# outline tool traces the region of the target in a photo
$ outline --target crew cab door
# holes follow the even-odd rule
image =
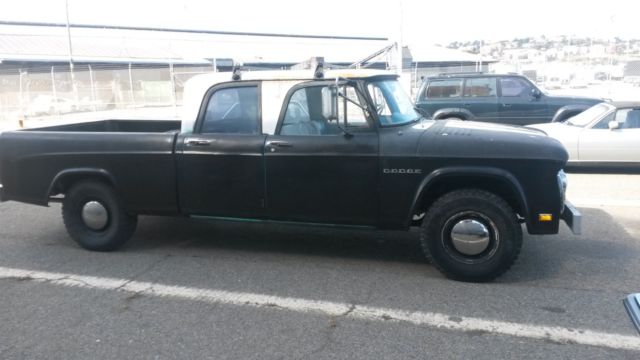
[[[501,122],[522,126],[532,124],[548,122],[550,121],[551,116],[548,112],[548,107],[544,93],[539,93],[539,96],[534,96],[533,91],[537,90],[533,85],[523,78],[513,76],[499,77],[500,92],[498,102],[498,106],[501,118]]]
[[[177,152],[179,197],[181,211],[186,214],[215,216],[256,218],[264,215],[264,182],[263,149],[266,136],[262,134],[260,116],[260,84],[253,82],[223,84],[213,87],[206,93],[192,134],[181,134],[177,140]]]
[[[372,120],[368,118],[361,108],[341,98],[339,104],[340,123],[351,135],[345,135],[334,120],[327,119],[322,113],[322,90],[331,84],[326,82],[309,82],[294,87],[286,97],[275,134],[267,137],[265,151],[267,217],[280,220],[359,225],[375,225],[377,220],[378,200],[378,135]],[[362,93],[352,86],[340,86],[341,92],[360,105],[365,103]]]

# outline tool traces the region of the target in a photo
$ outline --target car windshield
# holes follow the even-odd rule
[[[383,80],[372,82],[368,84],[368,90],[373,101],[375,109],[380,120],[381,125],[385,126],[394,125],[406,124],[420,119],[422,117],[415,110],[413,105],[410,99],[396,80]]]
[[[584,127],[589,124],[594,120],[600,117],[607,112],[615,108],[611,105],[606,103],[600,103],[568,119],[565,123],[569,125],[580,127]]]

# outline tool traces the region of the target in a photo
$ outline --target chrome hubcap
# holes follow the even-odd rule
[[[480,254],[486,250],[490,243],[490,233],[488,227],[476,220],[466,219],[458,222],[452,227],[450,236],[454,247],[457,251],[465,255],[472,256]]]
[[[108,222],[108,211],[100,202],[96,201],[89,201],[83,206],[82,211],[82,218],[86,226],[93,230],[101,230],[105,228]]]

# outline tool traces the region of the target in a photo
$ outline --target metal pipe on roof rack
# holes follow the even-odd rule
[[[130,87],[129,90],[131,100],[133,104],[134,109],[136,108],[136,104],[133,87],[132,65],[131,63],[130,63],[129,62],[128,71]]]
[[[94,76],[91,64],[88,64],[89,76],[91,90],[91,94],[92,104],[93,111],[97,111],[96,96],[95,85],[94,80]]]

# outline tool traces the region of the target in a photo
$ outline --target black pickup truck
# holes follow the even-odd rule
[[[101,251],[115,250],[133,235],[138,215],[174,215],[246,221],[270,221],[347,226],[392,230],[405,230],[420,225],[423,250],[439,270],[451,278],[466,281],[489,281],[506,271],[516,259],[522,246],[522,223],[531,234],[556,234],[563,218],[575,233],[579,232],[581,216],[565,199],[566,179],[562,170],[568,155],[561,144],[539,131],[520,127],[459,121],[432,121],[420,117],[392,74],[362,70],[247,72],[239,80],[227,72],[198,76],[186,83],[183,121],[110,120],[5,132],[0,135],[0,198],[45,206],[54,201],[62,202],[62,218],[71,237],[84,248]]]

